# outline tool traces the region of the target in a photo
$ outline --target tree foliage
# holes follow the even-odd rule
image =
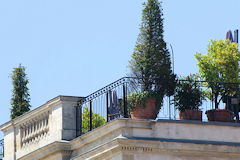
[[[82,132],[85,133],[89,131],[90,129],[90,111],[87,106],[85,107],[84,108],[84,112],[82,114]],[[92,113],[92,129],[94,129],[101,126],[106,123],[106,122],[105,118],[96,113]]]
[[[143,4],[145,8],[144,9],[142,15],[142,23],[140,29],[140,33],[138,37],[134,51],[129,65],[131,70],[132,75],[138,78],[142,84],[142,91],[151,91],[149,90],[159,91],[164,94],[169,93],[170,89],[169,86],[173,86],[172,82],[175,80],[175,76],[172,72],[171,68],[170,55],[165,43],[163,35],[164,30],[163,29],[163,15],[161,5],[157,0],[148,0],[148,2]]]
[[[178,109],[180,111],[185,111],[186,109],[195,110],[199,110],[199,108],[202,104],[202,103],[205,98],[205,93],[201,88],[201,83],[197,82],[201,79],[200,78],[198,75],[195,74],[191,74],[185,78],[180,78],[180,79],[177,84],[174,96],[174,102],[176,109]]]
[[[205,81],[208,81],[207,86],[211,89],[212,93],[211,98],[215,103],[215,108],[218,108],[218,106],[223,97],[224,96],[228,95],[229,96],[235,94],[236,90],[238,87],[232,83],[236,83],[240,82],[239,79],[239,74],[240,70],[238,62],[239,62],[240,58],[240,53],[238,50],[238,46],[236,43],[232,43],[228,40],[222,40],[218,41],[214,40],[211,40],[208,46],[207,52],[208,51],[207,55],[204,55],[200,53],[196,53],[195,56],[198,61],[199,71],[201,75],[201,77],[203,77]],[[220,96],[220,99],[217,98]]]
[[[29,82],[26,76],[27,76],[25,72],[25,67],[20,64],[19,65],[17,68],[14,68],[12,75],[11,75],[13,87],[12,93],[11,104],[11,119],[13,119],[21,115],[30,110],[30,99],[29,90],[27,86],[27,85]]]
[[[155,94],[156,102],[156,107],[158,112],[162,105],[163,98],[166,94],[167,96],[173,95],[174,90],[175,86],[175,80],[176,76],[172,72],[171,67],[170,54],[166,46],[164,39],[163,32],[163,12],[161,7],[161,3],[158,2],[158,0],[148,0],[148,2],[143,4],[144,8],[142,14],[142,23],[140,29],[140,33],[137,40],[135,48],[133,53],[132,58],[129,63],[129,66],[131,70],[131,76],[137,77],[137,84],[141,84],[140,88],[143,94],[139,93],[133,94],[136,98],[140,98],[139,100],[133,99],[134,103],[138,101],[143,102],[147,97],[149,95]],[[140,94],[139,96],[136,94]],[[145,95],[146,97],[142,97]]]

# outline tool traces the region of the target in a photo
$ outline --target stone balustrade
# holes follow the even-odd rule
[[[0,126],[0,130],[4,132],[4,141],[7,143],[4,143],[4,159],[11,160],[20,159],[25,155],[37,150],[54,142],[64,140],[71,140],[77,137],[77,133],[76,126],[77,122],[76,113],[76,108],[78,101],[84,97],[62,96],[58,96],[48,101],[44,104],[39,107],[24,114]]]
[[[47,135],[49,132],[49,111],[45,112],[35,118],[32,119],[20,125],[21,139],[21,147],[24,147],[32,143],[40,140],[47,136]]]

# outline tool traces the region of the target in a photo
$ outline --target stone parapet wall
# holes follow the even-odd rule
[[[5,145],[4,143],[5,152],[4,159],[10,160],[19,159],[25,155],[54,142],[63,140],[64,139],[73,140],[76,136],[76,125],[71,127],[67,126],[68,128],[67,130],[65,126],[69,123],[71,124],[76,123],[76,115],[75,110],[77,103],[83,97],[62,96],[58,96],[39,107],[33,110],[28,112],[23,115],[0,126],[0,128],[4,133]]]

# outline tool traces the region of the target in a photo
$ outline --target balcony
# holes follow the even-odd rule
[[[129,95],[133,93],[140,92],[143,85],[139,79],[134,77],[124,77],[106,86],[91,94],[85,98],[80,100],[77,108],[80,121],[78,125],[79,127],[79,135],[85,134],[87,129],[89,131],[97,127],[93,125],[93,114],[97,115],[103,118],[108,122],[114,119],[119,118],[131,118],[129,107],[128,99]],[[211,82],[201,81],[194,81],[193,85],[198,85],[202,93],[203,91],[203,96],[201,105],[198,109],[202,110],[202,122],[208,122],[207,114],[205,114],[207,110],[215,109],[216,101],[219,109],[228,109],[232,113],[231,118],[231,123],[237,123],[239,120],[239,102],[238,98],[240,94],[240,83]],[[170,96],[164,96],[161,109],[160,109],[156,119],[179,120],[179,111],[177,106],[180,102],[176,104],[176,93],[176,89],[174,94]],[[224,96],[218,95],[217,99],[213,96],[217,93],[207,87],[207,83],[216,88],[228,90],[227,91]],[[82,116],[86,108],[89,110],[87,124],[86,126],[86,117],[83,118]],[[190,97],[185,96],[185,101],[191,102]],[[184,83],[189,81],[187,80],[180,80],[175,83],[179,82]],[[152,88],[156,87],[154,83],[151,84]],[[188,90],[194,88],[192,85],[192,88],[188,87]],[[171,86],[168,87],[171,88]]]

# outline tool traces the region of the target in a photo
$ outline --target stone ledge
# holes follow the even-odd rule
[[[54,154],[57,152],[65,152],[67,154],[71,155],[71,147],[68,141],[58,141],[54,142],[39,149],[28,154],[21,157],[17,157],[17,159],[22,160],[29,160],[42,159],[46,158],[47,160],[47,156]]]
[[[170,142],[185,143],[202,144],[218,145],[231,146],[236,146],[240,147],[240,143],[235,142],[231,142],[217,141],[212,141],[196,140],[180,139],[174,139],[160,138],[156,138],[140,137],[123,137],[123,139],[126,138],[124,139],[135,140],[142,140],[155,141]]]
[[[240,123],[236,123],[224,122],[205,122],[190,120],[171,120],[163,119],[159,119],[155,121],[159,122],[163,122],[174,123],[178,123],[193,124],[197,124],[206,125],[210,125],[225,126],[240,127]]]
[[[85,134],[79,137],[78,137],[71,141],[72,148],[75,149],[80,147],[86,143],[91,143],[89,142],[94,141],[103,137],[106,135],[115,131],[122,128],[132,128],[130,127],[145,129],[150,130],[152,129],[152,125],[155,124],[156,121],[143,120],[122,119],[116,119],[112,121]],[[81,144],[79,147],[79,143]]]
[[[215,157],[217,158],[230,157],[236,160],[240,155],[240,145],[231,145],[222,143],[221,145],[215,143],[211,144],[202,142],[197,144],[195,141],[167,139],[161,139],[137,137],[119,137],[112,140],[112,141],[93,148],[87,152],[71,157],[71,160],[82,160],[86,159],[91,160],[95,160],[110,159],[118,154],[128,154],[132,155],[141,154],[145,155],[158,154],[168,154],[176,157],[181,156],[190,156],[203,157],[201,158],[208,157]]]
[[[100,147],[111,152],[117,147],[120,147],[123,152],[146,152],[147,154],[151,152],[159,152],[168,151],[170,154],[172,151],[181,152],[195,152],[196,155],[203,152],[209,154],[212,152],[227,154],[231,152],[231,156],[240,155],[240,136],[236,134],[236,137],[228,137],[233,134],[238,133],[240,129],[229,124],[221,123],[214,123],[210,124],[202,122],[184,121],[160,120],[156,121],[125,119],[117,119],[82,136],[70,141],[73,152],[72,156],[76,158],[80,156],[83,159],[89,156],[98,159],[97,157],[104,157],[103,154],[110,155],[105,151],[100,151]],[[108,146],[114,141],[120,142],[113,147]],[[190,132],[197,128],[201,130],[199,131]],[[214,136],[216,130],[220,131]],[[141,145],[133,145],[136,143],[141,143]],[[221,136],[218,138],[213,138],[216,136]],[[214,157],[219,155],[213,154]],[[225,133],[232,133],[228,135]],[[151,145],[156,145],[155,147]]]
[[[139,120],[122,118],[121,119],[117,119],[110,122],[81,136],[71,141],[71,144],[73,148],[74,149],[82,146],[74,145],[76,144],[80,142],[81,142],[81,145],[84,145],[86,143],[90,143],[90,142],[100,138],[116,130],[123,128],[131,128],[147,130],[153,131],[156,124],[160,124],[158,125],[169,123],[182,125],[181,124],[188,126],[187,124],[198,125],[202,125],[200,126],[206,125],[210,127],[211,126],[233,127],[234,129],[238,129],[238,128],[235,127],[239,127],[239,132],[240,132],[240,124],[231,123],[211,122],[210,123],[206,122],[192,121],[172,120],[156,120],[158,121],[152,120]],[[238,144],[233,142],[235,141],[229,141],[229,144]],[[159,138],[163,138],[168,139],[165,137],[157,137]],[[213,142],[217,142],[221,143],[222,142],[216,141],[211,141]],[[199,139],[201,140],[199,141],[205,141],[203,140]],[[180,138],[178,139],[182,139],[184,138]],[[169,135],[164,135],[167,136]],[[173,138],[168,138],[171,139]],[[191,139],[194,140],[196,139]]]
[[[169,152],[169,154],[173,153],[177,154],[182,153],[193,155],[204,156],[203,154],[207,155],[208,156],[214,156],[216,157],[221,156],[225,157],[230,156],[240,156],[240,146],[219,145],[213,144],[201,143],[195,143],[187,142],[189,143],[170,140],[172,141],[160,140],[156,140],[136,139],[131,139],[124,137],[118,139],[119,145],[125,150],[123,151],[131,152],[129,153],[134,152],[136,153],[136,149],[137,150],[141,152],[153,154],[154,153],[165,152]]]
[[[98,157],[103,157],[104,154],[104,158],[113,156],[113,154],[117,154],[121,150],[119,145],[117,139],[113,139],[112,141],[105,143],[95,147],[90,150],[89,150],[86,152],[80,154],[74,155],[76,156],[72,155],[71,160],[80,159],[100,159],[100,160],[102,159]],[[114,152],[111,151],[114,150]],[[107,155],[109,156],[106,156]]]
[[[39,114],[39,113],[46,112],[53,104],[56,105],[56,104],[61,102],[62,101],[74,101],[76,102],[84,97],[65,96],[58,96],[48,101],[44,104],[34,109],[29,111],[18,117],[5,123],[1,125],[0,126],[0,130],[4,130],[3,131],[10,127],[14,125],[17,125],[28,119],[32,119],[30,118],[32,117]]]

